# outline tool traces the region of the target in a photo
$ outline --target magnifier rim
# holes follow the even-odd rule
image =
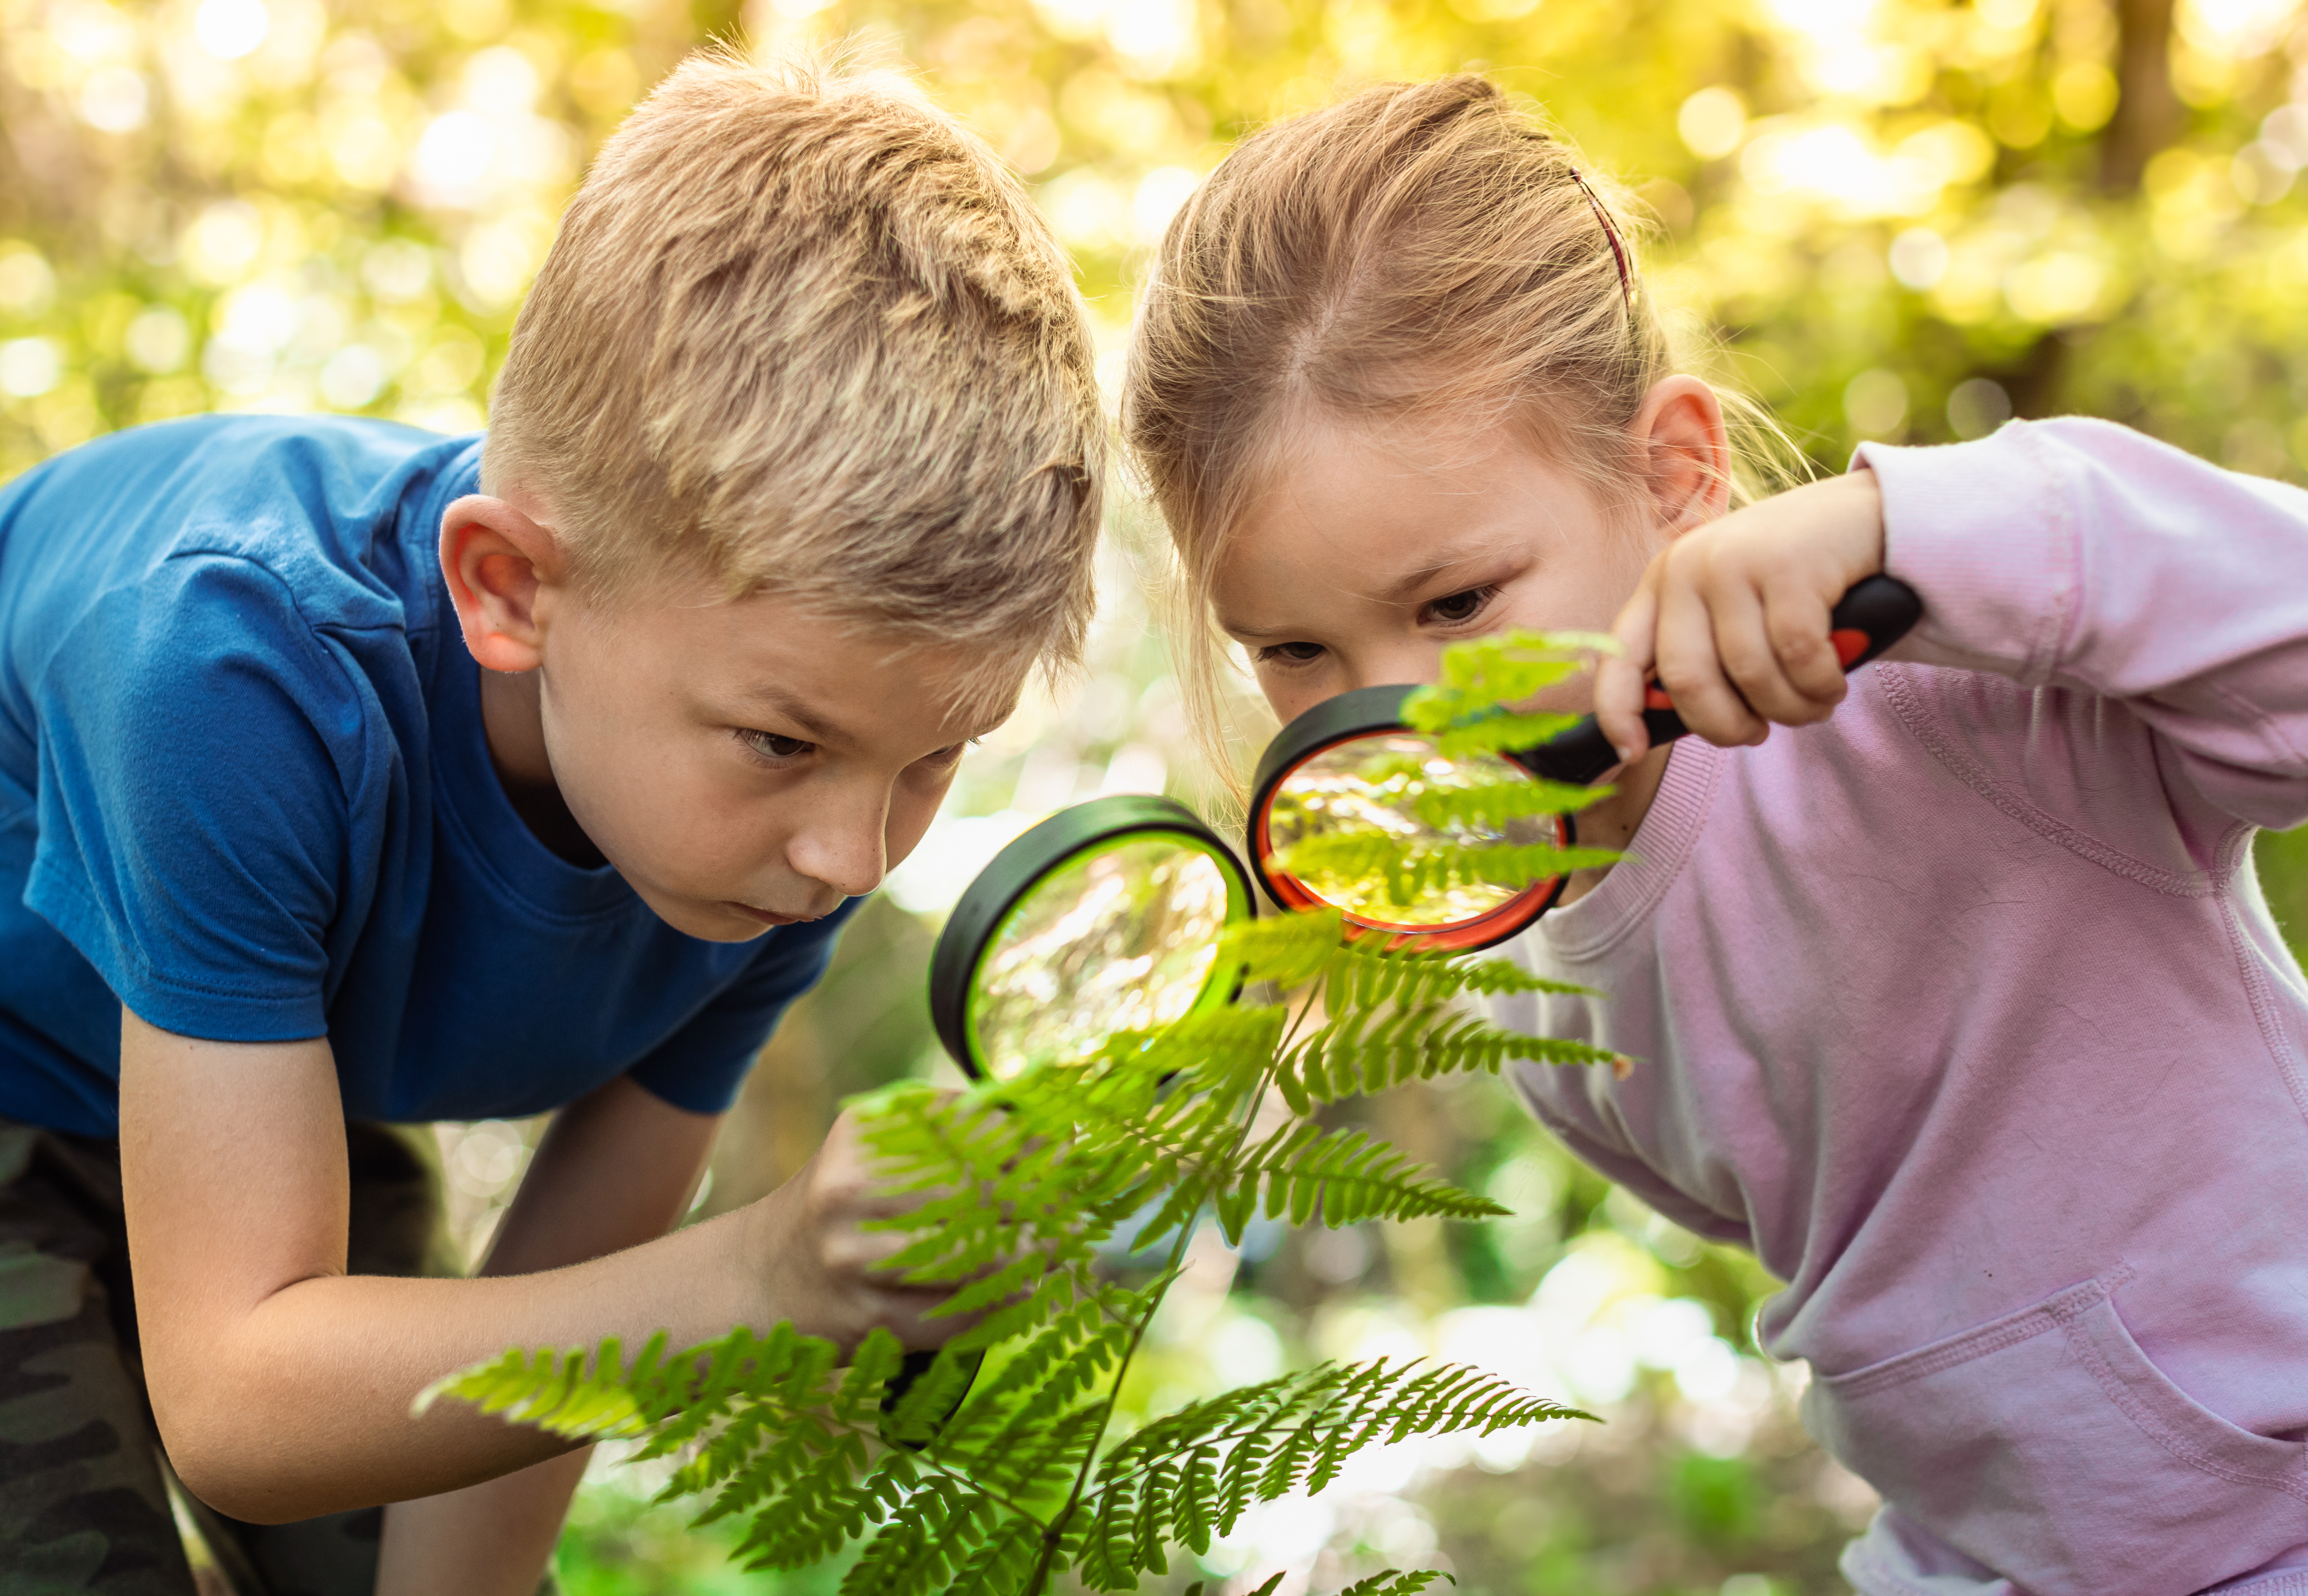
[[[1276,902],[1290,909],[1336,908],[1286,873],[1269,871],[1270,806],[1283,782],[1311,759],[1347,742],[1390,733],[1425,736],[1406,722],[1401,708],[1418,685],[1380,685],[1340,694],[1305,712],[1279,731],[1262,753],[1255,776],[1245,842],[1250,866],[1261,888]],[[1568,874],[1544,878],[1482,915],[1428,927],[1381,921],[1341,911],[1348,929],[1406,940],[1416,938],[1421,946],[1437,951],[1467,952],[1490,947],[1518,934],[1558,901],[1568,884]],[[1575,835],[1574,824],[1568,815],[1556,816],[1558,840],[1567,848]],[[1502,755],[1503,762],[1520,769],[1519,763]]]
[[[1182,838],[1218,864],[1227,886],[1227,925],[1253,918],[1256,903],[1244,866],[1219,835],[1182,803],[1155,795],[1123,794],[1094,799],[1060,810],[1011,841],[975,877],[946,920],[932,955],[929,987],[933,1025],[951,1057],[973,1079],[992,1079],[977,1042],[974,1022],[977,972],[1013,911],[1039,884],[1085,854],[1109,843],[1167,834]],[[1226,966],[1215,962],[1189,1012],[1199,1011],[1219,991],[1222,999],[1233,994]]]

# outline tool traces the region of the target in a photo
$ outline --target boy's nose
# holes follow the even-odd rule
[[[797,873],[822,884],[845,897],[860,897],[877,888],[884,874],[883,828],[879,815],[826,819],[805,828],[795,836],[788,850],[788,862]]]

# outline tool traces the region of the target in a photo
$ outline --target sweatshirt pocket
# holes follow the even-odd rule
[[[2125,1327],[2113,1298],[2136,1272],[2121,1265],[2034,1306],[1871,1367],[1815,1378],[1804,1397],[1805,1424],[1835,1457],[1873,1485],[1905,1518],[2032,1596],[2183,1596],[2251,1570],[2308,1539],[2308,1445],[2249,1433],[2195,1402],[2149,1361]]]

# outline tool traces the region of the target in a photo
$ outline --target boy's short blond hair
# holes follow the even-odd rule
[[[628,592],[657,577],[711,576],[729,596],[775,589],[822,611],[928,643],[980,650],[979,677],[1073,663],[1093,605],[1091,565],[1107,461],[1092,339],[1067,261],[1020,183],[992,151],[891,71],[857,72],[800,53],[755,65],[719,48],[691,56],[664,80],[606,143],[570,206],[521,315],[495,393],[482,470],[486,492],[516,486],[543,502],[590,590]]]

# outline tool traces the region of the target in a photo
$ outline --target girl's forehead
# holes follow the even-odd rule
[[[1438,574],[1531,550],[1605,525],[1599,507],[1579,479],[1524,444],[1438,460],[1334,438],[1308,442],[1277,469],[1231,528],[1213,568],[1212,593],[1229,624],[1293,597],[1282,585],[1304,591],[1306,583],[1379,601],[1408,601]]]

